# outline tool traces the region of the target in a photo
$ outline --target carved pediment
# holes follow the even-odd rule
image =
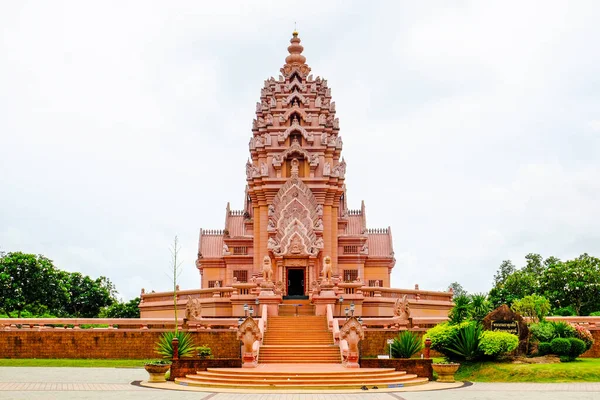
[[[284,184],[273,201],[273,214],[272,218],[275,223],[276,229],[275,236],[269,239],[271,243],[269,248],[276,256],[287,255],[309,255],[316,256],[323,246],[322,242],[315,232],[321,220],[317,212],[317,202],[311,190],[297,177],[293,177]]]
[[[297,132],[301,134],[308,142],[313,142],[314,140],[314,135],[308,131],[296,121],[291,126],[286,129],[283,133],[278,136],[278,140],[280,143],[285,141],[289,136],[292,133]]]

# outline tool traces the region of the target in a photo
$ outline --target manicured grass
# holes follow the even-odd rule
[[[497,362],[486,362],[462,363],[455,377],[459,381],[492,382],[541,382],[545,383],[560,382],[600,382],[600,359],[582,358],[573,362],[550,364],[517,364]]]
[[[95,367],[118,368],[143,368],[145,363],[151,360],[139,360],[117,359],[0,359],[0,366],[3,367]]]

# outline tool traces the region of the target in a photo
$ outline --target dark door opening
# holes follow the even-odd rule
[[[304,269],[288,269],[288,277],[287,296],[304,296]]]

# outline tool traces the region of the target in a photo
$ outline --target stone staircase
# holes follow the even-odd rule
[[[359,389],[365,386],[372,392],[377,388],[399,387],[423,384],[428,382],[427,378],[419,378],[415,375],[392,369],[374,369],[370,368],[346,369],[339,365],[331,365],[327,367],[321,364],[311,364],[301,365],[291,364],[273,365],[261,365],[257,368],[240,368],[236,369],[228,368],[214,369],[210,368],[205,371],[199,371],[195,374],[176,379],[176,383],[188,386],[194,386],[220,388],[251,389],[282,389],[286,390],[299,389]]]
[[[267,328],[263,338],[263,344],[260,348],[259,357],[259,363],[341,363],[340,348],[333,343],[332,333],[328,330],[326,316],[293,315],[295,316],[285,316],[269,317],[267,324]]]

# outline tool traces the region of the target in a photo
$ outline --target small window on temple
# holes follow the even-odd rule
[[[211,280],[213,281],[208,281],[208,288],[222,287],[222,280]]]
[[[344,282],[354,282],[358,277],[358,270],[352,269],[354,270],[344,270],[343,273],[343,278]]]
[[[371,287],[377,287],[375,286],[382,287],[383,285],[383,280],[369,280],[368,282],[368,286]]]
[[[246,270],[234,270],[233,273],[233,277],[237,279],[237,282],[242,283],[247,283],[248,281],[248,271]]]

